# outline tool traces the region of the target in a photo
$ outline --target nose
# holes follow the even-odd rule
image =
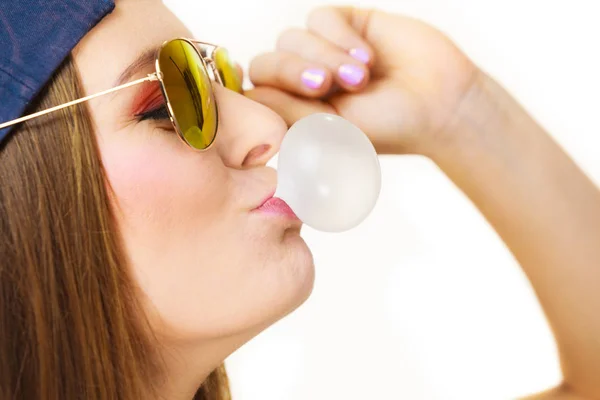
[[[284,120],[272,110],[237,93],[216,85],[215,90],[219,112],[219,122],[215,146],[225,165],[234,168],[244,168],[266,164],[279,150],[283,137],[287,130],[287,126]]]

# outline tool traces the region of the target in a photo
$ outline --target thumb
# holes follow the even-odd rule
[[[382,72],[392,69],[404,67],[406,62],[414,64],[415,60],[431,58],[431,43],[445,43],[441,32],[419,20],[406,16],[388,13],[377,9],[366,9],[346,6],[346,7],[323,6],[315,9],[309,14],[307,24],[309,30],[331,42],[363,62],[372,67],[376,61],[375,70]]]
[[[373,10],[363,9],[351,7],[341,7],[325,6],[317,8],[310,12],[307,21],[307,26],[309,30],[349,53],[350,55],[369,66],[373,65],[375,54],[374,50],[365,37],[366,33]]]

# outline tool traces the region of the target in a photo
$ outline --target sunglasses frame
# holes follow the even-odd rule
[[[157,81],[160,83],[161,91],[165,101],[170,120],[174,127],[179,137],[187,146],[196,151],[202,152],[209,149],[215,141],[218,128],[219,117],[217,100],[214,94],[214,89],[211,81],[215,81],[222,86],[224,86],[221,76],[217,70],[216,63],[213,57],[216,51],[222,47],[209,43],[183,37],[178,37],[166,41],[161,45],[155,56],[155,72],[147,75],[146,77],[129,82],[122,85],[75,100],[54,107],[21,117],[4,123],[0,123],[0,129],[2,129],[69,107],[127,88],[146,82]],[[167,95],[159,62],[160,53],[166,45],[176,40],[180,40],[192,45],[199,56],[203,67],[209,78],[209,88],[213,95],[216,111],[215,136],[211,142],[207,147],[200,149],[194,147],[185,140],[182,132],[174,116],[172,106]]]

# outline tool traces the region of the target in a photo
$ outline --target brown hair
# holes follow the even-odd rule
[[[0,148],[0,399],[84,399],[101,400],[146,398],[154,390],[149,385],[157,367],[150,334],[136,299],[136,288],[130,277],[109,200],[109,189],[100,158],[91,120],[84,104],[29,121],[18,127]],[[83,93],[74,63],[69,56],[28,112],[34,112],[81,97]],[[195,396],[197,400],[230,400],[225,369],[221,367],[209,376]]]

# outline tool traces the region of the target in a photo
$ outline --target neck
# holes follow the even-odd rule
[[[168,347],[164,346],[162,353],[163,376],[156,380],[159,384],[155,387],[158,391],[158,399],[179,400],[189,400],[193,399],[197,391],[213,370],[214,371],[220,365],[228,355],[213,346],[188,346]]]
[[[157,399],[164,400],[192,400],[203,383],[214,370],[221,366],[227,357],[247,341],[248,337],[235,336],[213,340],[201,344],[191,343],[163,346],[161,353],[162,369],[163,373],[156,381]]]

